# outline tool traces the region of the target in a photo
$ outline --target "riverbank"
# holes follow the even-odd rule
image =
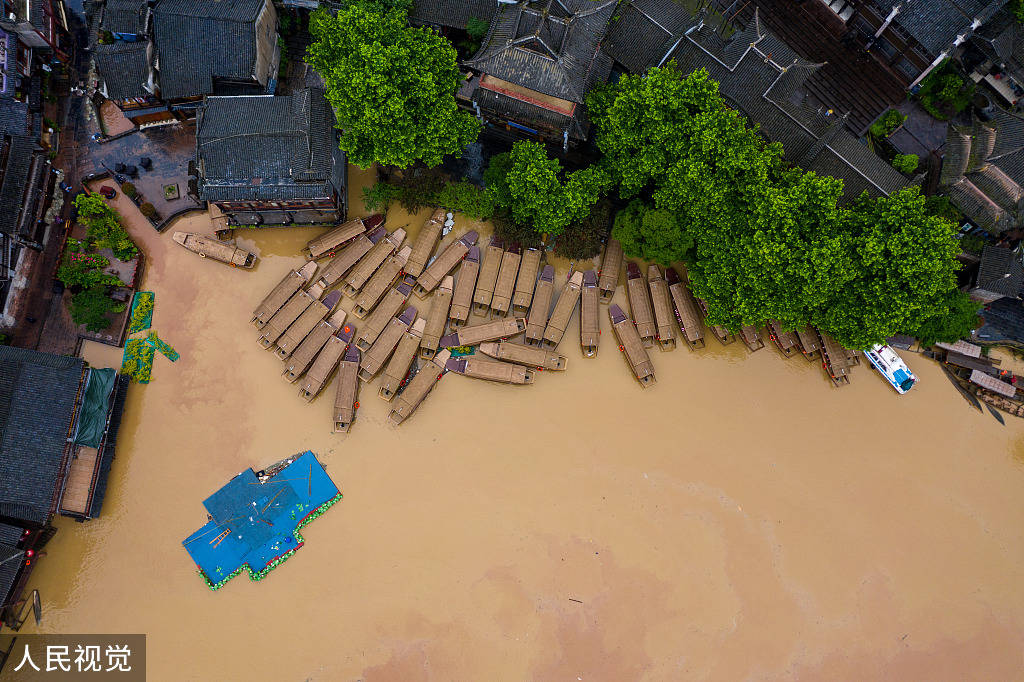
[[[241,247],[258,249],[262,262],[246,272],[198,258],[170,240],[172,230],[204,230],[198,213],[159,235],[150,228],[132,233],[149,258],[143,288],[157,293],[153,327],[182,354],[174,365],[158,357],[151,385],[131,387],[102,517],[81,526],[63,520],[31,580],[43,595],[45,632],[146,632],[152,679],[381,680],[458,679],[1014,679],[1021,668],[1020,639],[1024,632],[1024,511],[1024,425],[1008,418],[1006,427],[964,405],[935,363],[904,353],[921,384],[901,398],[867,368],[856,370],[850,386],[835,390],[817,363],[709,340],[705,351],[652,352],[659,385],[643,391],[618,353],[602,308],[603,345],[596,360],[582,359],[573,332],[559,346],[570,362],[567,372],[545,372],[532,387],[505,386],[446,377],[416,414],[398,429],[386,424],[388,404],[376,397],[376,383],[364,389],[357,423],[343,441],[331,433],[332,387],[310,406],[280,376],[281,362],[257,346],[248,314],[288,268],[302,263],[298,249],[321,228],[239,232]],[[316,452],[345,497],[332,511],[303,531],[309,544],[260,584],[238,579],[212,594],[179,543],[206,518],[201,501],[236,473],[306,449]],[[406,217],[389,214],[388,229],[421,223],[429,211]],[[473,223],[456,219],[456,235]]]

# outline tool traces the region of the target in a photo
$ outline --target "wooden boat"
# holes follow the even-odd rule
[[[416,307],[408,306],[401,314],[391,319],[369,349],[363,354],[358,374],[360,380],[367,381],[372,380],[388,360],[408,328],[415,321],[417,312]]]
[[[416,281],[414,291],[418,297],[423,298],[431,291],[438,286],[442,278],[450,272],[468,252],[470,246],[476,243],[478,236],[478,232],[470,230],[450,245],[430,263]]]
[[[735,336],[727,329],[721,325],[708,325],[708,327],[717,340],[723,345],[729,345],[735,341]],[[701,298],[695,298],[703,314],[706,317],[708,313],[707,305]]]
[[[377,270],[356,297],[353,306],[353,314],[359,318],[364,318],[373,308],[388,289],[394,284],[395,280],[403,270],[411,251],[410,247],[404,246],[396,253],[391,255]]]
[[[646,283],[637,264],[632,262],[627,262],[627,295],[633,320],[639,335],[645,347],[653,347],[657,329]]]
[[[356,330],[353,325],[345,324],[336,334],[332,336],[318,354],[307,372],[298,383],[299,395],[308,402],[313,400],[329,381],[351,341]]]
[[[455,373],[474,378],[501,383],[514,384],[534,384],[535,374],[533,370],[520,365],[492,360],[487,360],[470,356],[449,359],[446,364],[446,369]]]
[[[330,260],[321,271],[318,281],[325,288],[333,285],[338,281],[368,252],[387,235],[386,229],[381,226],[356,237]]]
[[[521,260],[521,249],[517,244],[513,244],[505,252],[502,257],[491,305],[492,314],[503,315],[507,314],[510,308]]]
[[[527,329],[525,335],[525,339],[528,344],[541,344],[551,309],[551,301],[554,294],[554,267],[547,264],[542,271],[537,282],[528,319]]]
[[[309,262],[297,270],[291,270],[270,292],[253,312],[252,322],[258,329],[263,327],[268,320],[300,289],[312,279],[317,269],[316,263]]]
[[[388,323],[402,308],[408,299],[411,292],[411,278],[406,278],[402,283],[388,291],[374,310],[366,319],[363,330],[356,339],[356,345],[363,353],[369,349]]]
[[[563,371],[567,366],[567,360],[565,356],[544,349],[503,340],[503,341],[482,342],[478,348],[480,352],[493,358],[540,369]]]
[[[440,208],[435,210],[421,228],[412,246],[411,254],[406,265],[405,272],[412,277],[418,277],[423,271],[434,252],[441,238],[446,217],[446,210]]]
[[[506,338],[525,331],[526,327],[526,319],[512,317],[510,318],[499,318],[483,324],[462,327],[457,331],[443,337],[440,341],[440,346],[446,348],[477,345],[483,342]]]
[[[315,284],[307,290],[301,290],[297,292],[274,314],[262,328],[260,335],[257,340],[261,347],[265,349],[270,349],[292,324],[311,306],[315,303],[323,292],[323,288]]]
[[[431,297],[431,302],[420,344],[420,355],[427,360],[435,355],[448,318],[450,305],[453,297],[454,281],[450,275],[446,275]]]
[[[254,266],[257,259],[253,253],[239,248],[232,244],[200,234],[179,231],[173,233],[172,237],[175,242],[204,258],[209,258],[237,267],[250,269]]]
[[[599,274],[599,282],[600,302],[606,304],[610,302],[617,288],[623,260],[623,253],[621,245],[617,240],[609,237],[605,249]]]
[[[580,333],[582,354],[588,358],[595,357],[598,351],[600,338],[598,277],[595,271],[589,270],[583,273],[583,282],[581,294]]]
[[[739,336],[743,342],[751,352],[755,352],[763,348],[765,344],[757,330],[753,325],[742,325],[740,331]]]
[[[792,331],[783,331],[781,324],[775,320],[769,320],[767,324],[769,337],[781,353],[788,358],[793,356],[799,350],[799,343],[796,333]]]
[[[512,300],[513,315],[526,316],[529,311],[535,288],[543,254],[541,250],[529,247],[522,255]]]
[[[483,259],[479,272],[473,297],[473,312],[479,315],[487,315],[493,296],[494,289],[504,252],[502,241],[496,236],[492,235],[489,243],[484,252]]]
[[[379,392],[380,397],[387,401],[391,401],[394,397],[396,392],[404,382],[413,361],[418,353],[425,323],[424,318],[417,318],[403,335],[383,372]]]
[[[815,354],[821,350],[821,346],[817,330],[809,325],[797,329],[796,332],[800,348],[802,353],[807,360],[812,360]]]
[[[358,399],[360,360],[360,351],[350,344],[346,349],[342,358],[338,365],[337,373],[338,377],[334,408],[334,425],[333,432],[338,433],[347,433],[356,417],[356,412],[359,406]]]
[[[676,348],[674,324],[674,312],[667,284],[658,265],[651,264],[648,268],[648,283],[656,328],[655,338],[663,351],[672,350]]]
[[[623,353],[628,365],[641,386],[645,388],[656,383],[654,369],[644,345],[633,323],[617,304],[610,304],[609,309],[609,314],[612,326],[619,344],[619,348]]]
[[[453,329],[465,324],[468,319],[472,303],[472,299],[480,266],[480,251],[478,246],[471,246],[460,267],[456,281],[449,314],[449,320]]]
[[[697,303],[689,289],[681,279],[674,268],[670,267],[666,269],[666,278],[675,316],[681,330],[681,337],[693,351],[705,347],[703,322]]]
[[[344,223],[309,241],[302,251],[309,260],[316,260],[326,256],[334,255],[337,250],[348,242],[367,232],[373,231],[384,223],[384,216],[380,214],[375,214],[365,218],[355,218]]]
[[[312,364],[316,356],[326,344],[330,337],[341,329],[347,315],[345,310],[338,308],[329,318],[318,323],[316,327],[306,336],[286,362],[283,374],[288,383],[294,383]]]
[[[342,291],[350,298],[354,298],[374,273],[401,245],[405,238],[406,233],[404,229],[398,228],[374,245],[356,264],[343,279]]]
[[[276,347],[275,354],[282,360],[287,360],[309,333],[323,320],[336,309],[341,299],[341,294],[337,291],[331,291],[321,300],[317,301],[308,307],[288,328],[275,342]]]
[[[564,285],[545,327],[542,343],[547,348],[555,348],[561,340],[567,327],[581,294],[583,278],[582,272],[576,271],[570,276]]]
[[[389,415],[389,420],[394,424],[398,425],[411,416],[422,403],[443,375],[447,361],[450,357],[450,351],[442,350],[434,356],[432,360],[424,363],[417,373],[407,383],[404,390],[392,400],[393,407]]]
[[[828,335],[819,331],[818,334],[820,342],[822,361],[822,366],[835,386],[841,386],[850,383],[850,374],[853,364],[850,360],[846,349]]]

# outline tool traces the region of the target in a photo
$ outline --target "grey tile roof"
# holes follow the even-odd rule
[[[153,36],[159,58],[160,70],[159,82],[162,98],[172,99],[213,94],[213,77],[244,79],[253,75],[257,51],[256,44],[255,23],[267,0],[160,0],[153,11]]]
[[[28,236],[35,230],[32,221],[32,211],[40,198],[42,174],[45,170],[39,156],[39,148],[33,137],[23,136],[3,136],[0,148],[6,152],[6,165],[1,169],[3,174],[0,184],[0,232],[10,235]]]
[[[102,12],[101,29],[116,34],[125,34],[144,35],[147,31],[147,21],[149,10],[147,0],[106,0]]]
[[[617,0],[537,0],[500,4],[479,52],[465,64],[473,69],[543,94],[576,103],[584,103],[593,67],[599,54],[599,45],[606,32]]]
[[[106,87],[107,97],[114,100],[145,97],[154,95],[145,87],[150,77],[149,41],[139,41],[137,42],[119,42],[107,45],[97,45],[94,51],[94,61],[98,75]]]
[[[962,177],[948,188],[949,200],[973,223],[993,234],[998,234],[1012,228],[1015,222],[1012,216],[1004,209],[998,205],[967,178]]]
[[[616,15],[613,19],[607,35],[602,44],[602,50],[613,59],[632,72],[642,72],[652,66],[657,66],[691,23],[691,16],[684,6],[674,0],[633,0],[620,4]]]
[[[16,538],[20,539],[21,530],[0,524],[0,604],[5,604],[22,568],[24,551],[15,548],[14,544],[1,537],[8,534],[1,532],[5,529],[10,529],[18,534]]]
[[[84,372],[84,363],[81,359],[38,352],[0,345],[0,516],[40,524],[47,522],[66,444],[66,438],[76,410],[80,382]]]
[[[981,314],[983,319],[983,323],[976,333],[976,340],[987,343],[1005,342],[1019,345],[1024,343],[1024,305],[1018,298],[1006,297],[998,299],[985,307]]]
[[[893,21],[935,56],[952,43],[957,36],[970,30],[972,20],[977,19],[984,23],[1006,4],[1008,0],[882,0],[878,3],[888,10],[899,4],[900,10]]]
[[[494,14],[497,7],[497,0],[415,0],[409,14],[409,21],[413,24],[427,24],[458,29],[464,29],[469,19],[474,18],[490,21]]]
[[[1024,284],[1024,266],[1022,266],[1020,255],[1008,248],[999,246],[986,245],[983,250],[975,286],[997,294],[1012,297],[1016,297],[1021,293],[1021,289]]]
[[[305,89],[288,96],[208,97],[197,118],[197,166],[200,170],[199,193],[206,200],[317,198],[331,197],[333,166],[344,158],[338,155],[334,115],[321,90]]]
[[[28,107],[27,103],[16,100],[12,97],[0,97],[0,135],[26,135],[28,131]]]

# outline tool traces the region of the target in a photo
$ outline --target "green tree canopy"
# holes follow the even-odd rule
[[[693,236],[687,231],[687,227],[672,211],[652,208],[639,199],[635,199],[615,216],[613,227],[612,236],[620,242],[626,252],[637,255],[644,259],[667,265],[677,261],[689,260],[695,243]]]
[[[107,286],[94,285],[72,296],[68,309],[75,324],[85,324],[87,331],[96,332],[104,330],[110,325],[110,320],[105,316],[111,312],[121,312],[124,308],[123,304],[115,304],[107,294]]]
[[[77,220],[87,228],[87,240],[94,248],[110,248],[119,260],[126,261],[137,255],[137,249],[121,223],[118,214],[97,194],[82,194],[77,196],[74,202],[77,210]]]
[[[362,167],[377,163],[405,168],[420,160],[432,167],[440,164],[445,155],[459,152],[476,138],[480,126],[474,117],[458,109],[453,94],[463,79],[456,64],[456,52],[448,41],[430,29],[409,27],[402,12],[378,13],[356,4],[334,14],[322,8],[310,16],[310,32],[314,39],[307,51],[307,61],[324,79],[326,97],[335,109],[341,134],[340,147],[348,153],[350,161]]]
[[[493,156],[484,178],[495,203],[507,210],[512,220],[521,224],[532,225],[537,232],[557,236],[571,223],[582,221],[613,182],[611,176],[599,165],[564,174],[559,160],[550,158],[542,144],[518,140],[510,153]]]

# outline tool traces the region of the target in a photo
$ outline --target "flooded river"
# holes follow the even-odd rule
[[[783,358],[770,347],[751,356],[741,344],[652,354],[659,384],[643,392],[618,353],[602,306],[603,342],[596,360],[581,358],[575,318],[561,346],[569,371],[540,373],[534,386],[502,386],[447,374],[414,417],[397,429],[386,423],[387,404],[376,396],[377,382],[362,390],[358,418],[346,439],[332,434],[333,384],[310,406],[280,377],[282,363],[258,346],[249,313],[284,272],[302,262],[297,251],[318,229],[265,230],[242,243],[257,248],[262,260],[252,273],[202,260],[146,227],[133,232],[148,256],[144,287],[157,293],[153,328],[182,355],[174,365],[158,355],[151,385],[131,389],[102,518],[81,525],[64,520],[31,579],[43,596],[45,632],[147,633],[150,680],[698,680],[795,679],[1007,680],[1021,677],[1024,628],[1024,421],[1008,417],[1006,427],[968,407],[932,361],[904,353],[921,384],[900,398],[862,364],[848,387],[834,389],[816,364]],[[207,520],[201,501],[238,472],[309,448],[319,454],[345,499],[305,529],[306,546],[259,584],[239,576],[216,594],[207,589],[180,542]],[[394,210],[387,226],[416,230],[427,212],[411,217]],[[211,231],[205,214],[180,220],[172,229]],[[84,351],[98,363],[116,361],[116,355],[90,346]],[[456,234],[472,225],[457,216]]]

